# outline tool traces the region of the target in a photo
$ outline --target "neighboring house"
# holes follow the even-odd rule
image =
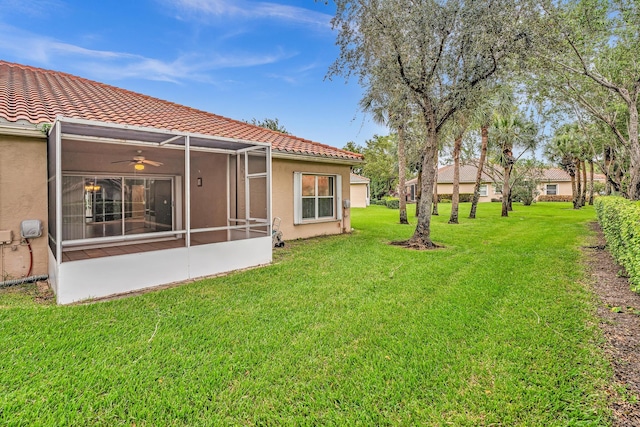
[[[541,195],[572,195],[571,178],[568,173],[558,168],[548,168],[543,171],[544,175],[538,190]],[[501,183],[495,183],[493,178],[487,174],[483,172],[480,190],[480,197],[479,202],[488,202],[492,200],[502,199],[502,190]],[[477,167],[473,165],[462,165],[460,168],[460,194],[466,193],[473,194],[477,172]],[[453,165],[450,165],[439,168],[437,179],[437,190],[439,195],[452,194],[453,190]],[[415,178],[406,182],[408,201],[415,202],[417,178]],[[602,174],[594,174],[594,182],[605,182],[605,176]]]
[[[370,203],[370,179],[356,174],[350,173],[350,181],[351,207],[355,207],[360,208],[367,207]]]
[[[274,217],[279,217],[284,240],[327,234],[337,234],[350,230],[350,212],[344,201],[350,198],[350,169],[363,160],[361,155],[60,72],[0,61],[0,250],[3,261],[0,281],[47,274],[60,303],[105,296],[272,262],[271,225]],[[22,239],[20,229],[23,220],[41,220],[43,237]]]
[[[554,196],[555,195],[570,196],[573,194],[572,189],[571,178],[569,174],[563,170],[558,168],[550,168],[544,170],[544,175],[539,188],[540,195]],[[594,182],[599,182],[603,184],[606,182],[606,176],[603,174],[596,174],[594,176]],[[587,181],[589,182],[590,178],[589,173],[587,173]]]
[[[454,167],[452,165],[439,168],[437,178],[437,190],[439,195],[449,194],[453,194],[453,171]],[[477,174],[477,167],[470,165],[464,165],[460,167],[460,182],[459,193],[473,193]],[[490,202],[492,198],[501,198],[501,187],[495,185],[492,178],[483,172],[480,190],[480,202]],[[416,202],[417,187],[417,178],[406,181],[407,195],[408,202]]]

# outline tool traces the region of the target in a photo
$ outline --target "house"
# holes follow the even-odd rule
[[[350,176],[350,187],[351,207],[362,208],[367,207],[370,203],[370,179],[357,174],[351,173]]]
[[[474,190],[477,172],[477,167],[470,165],[460,165],[460,180],[459,193],[463,194],[467,193],[472,194]],[[454,167],[451,165],[439,168],[437,176],[437,191],[439,195],[453,194],[453,175]],[[494,184],[493,178],[483,172],[480,189],[480,202],[490,202],[492,198],[501,198],[501,187]],[[415,202],[417,191],[417,177],[406,182],[407,196],[407,202]]]
[[[0,250],[3,261],[1,281],[47,274],[59,304],[106,296],[268,263],[272,260],[271,227],[274,217],[282,219],[280,228],[286,240],[326,234],[338,234],[350,230],[350,211],[348,206],[351,167],[362,162],[361,155],[68,74],[0,61]]]
[[[548,168],[543,170],[543,175],[540,180],[540,185],[538,189],[540,195],[557,196],[572,196],[571,178],[569,174],[561,169],[557,168]],[[489,175],[483,172],[480,188],[480,195],[479,202],[488,202],[502,198],[502,184],[497,182]],[[472,194],[474,190],[478,167],[471,165],[460,165],[460,194]],[[438,169],[437,182],[437,191],[439,195],[449,195],[453,193],[453,175],[454,165],[448,165]],[[415,178],[406,182],[407,194],[408,201],[415,202],[417,178]],[[605,182],[605,176],[602,174],[594,174],[594,182]]]

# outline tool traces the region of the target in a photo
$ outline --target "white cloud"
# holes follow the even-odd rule
[[[162,0],[175,7],[179,10],[200,17],[206,15],[218,17],[232,17],[248,19],[273,19],[330,28],[331,15],[322,13],[299,7],[285,5],[269,2],[259,2],[243,0]]]
[[[133,78],[163,81],[179,82],[185,80],[210,81],[209,72],[221,69],[250,67],[274,63],[293,56],[279,49],[274,52],[256,54],[243,52],[223,55],[219,54],[208,55],[202,54],[184,54],[173,60],[163,60],[125,52],[89,49],[25,31],[0,23],[0,57],[11,61],[22,62],[49,68],[62,68],[79,70],[84,77],[106,79],[118,79]]]

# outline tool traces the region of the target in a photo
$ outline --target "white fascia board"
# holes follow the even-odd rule
[[[30,127],[18,124],[6,124],[2,123],[4,124],[0,124],[0,134],[5,135],[14,136],[33,137],[37,138],[46,139],[48,136],[34,125]]]
[[[283,159],[314,162],[347,165],[351,166],[356,165],[363,163],[363,159],[347,159],[330,157],[322,156],[299,154],[284,152],[273,149],[272,152],[272,157],[278,159]]]

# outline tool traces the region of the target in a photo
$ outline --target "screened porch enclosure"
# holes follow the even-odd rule
[[[265,143],[217,138],[203,135],[103,123],[60,117],[49,131],[48,145],[50,278],[60,304],[126,292],[267,263],[271,262],[271,147]]]

